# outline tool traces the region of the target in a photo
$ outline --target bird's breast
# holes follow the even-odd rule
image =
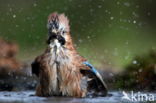
[[[82,89],[81,82],[82,76],[79,71],[78,67],[72,62],[74,62],[73,57],[70,52],[65,51],[61,51],[63,52],[59,52],[59,54],[51,54],[50,59],[50,64],[51,80],[51,89],[54,95],[58,95],[58,93],[61,93],[61,95],[70,96],[75,96],[73,95],[80,97],[78,96],[83,96],[85,95],[85,91],[86,90]]]
[[[70,68],[71,60],[70,61],[71,57],[69,57],[68,53],[67,53],[63,51],[58,52],[60,53],[56,53],[54,52],[50,53],[49,58],[50,58],[48,63],[49,63],[51,75],[50,78],[51,79],[50,83],[51,81],[50,86],[52,87],[51,90],[55,95],[58,95],[60,92],[61,85],[60,87],[60,85],[64,82],[63,78],[66,78],[67,75],[65,75],[69,72],[68,71],[69,66]]]

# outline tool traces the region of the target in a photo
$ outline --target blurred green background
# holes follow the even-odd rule
[[[153,49],[154,51],[156,48],[156,11],[156,0],[0,0],[0,37],[3,37],[4,39],[13,41],[19,44],[20,48],[20,51],[18,55],[18,59],[25,61],[32,61],[35,57],[43,52],[46,46],[45,41],[47,37],[47,27],[46,29],[47,18],[49,14],[56,11],[60,13],[65,13],[70,20],[71,29],[71,33],[78,51],[91,62],[95,65],[101,67],[105,65],[109,65],[116,68],[120,69],[129,63],[130,63],[133,57],[146,53]]]

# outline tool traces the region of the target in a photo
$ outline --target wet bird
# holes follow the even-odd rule
[[[107,92],[107,88],[106,85],[98,71],[83,57],[79,55],[74,46],[72,40],[70,33],[69,19],[63,14],[53,13],[49,15],[48,20],[47,26],[48,30],[47,48],[44,53],[37,57],[36,58],[32,64],[32,73],[36,74],[36,75],[39,79],[39,83],[36,89],[36,95],[39,96],[62,96],[77,97],[98,96],[106,96]]]

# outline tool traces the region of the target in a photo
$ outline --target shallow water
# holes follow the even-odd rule
[[[12,92],[2,91],[4,92],[0,92],[0,103],[13,103],[11,102],[16,103],[131,103],[131,102],[127,100],[123,100],[122,97],[123,96],[122,92],[118,91],[115,91],[109,92],[110,96],[105,97],[89,98],[77,98],[61,97],[51,97],[45,98],[47,97],[41,97],[33,96],[35,92],[33,91],[26,91]],[[154,93],[153,94],[156,98],[156,93]]]

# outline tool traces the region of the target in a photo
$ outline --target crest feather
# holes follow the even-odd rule
[[[48,24],[53,22],[54,21],[58,23],[59,25],[60,30],[62,28],[66,30],[66,32],[69,32],[70,30],[69,21],[67,17],[66,17],[64,13],[60,14],[57,13],[57,12],[53,12],[55,13],[50,14],[48,18]]]
[[[58,13],[56,12],[52,13],[48,16],[48,22],[54,20],[57,16],[58,18]]]
[[[70,31],[69,22],[68,18],[63,14],[61,14],[60,13],[59,18],[60,23],[64,25],[67,32],[69,32]]]

